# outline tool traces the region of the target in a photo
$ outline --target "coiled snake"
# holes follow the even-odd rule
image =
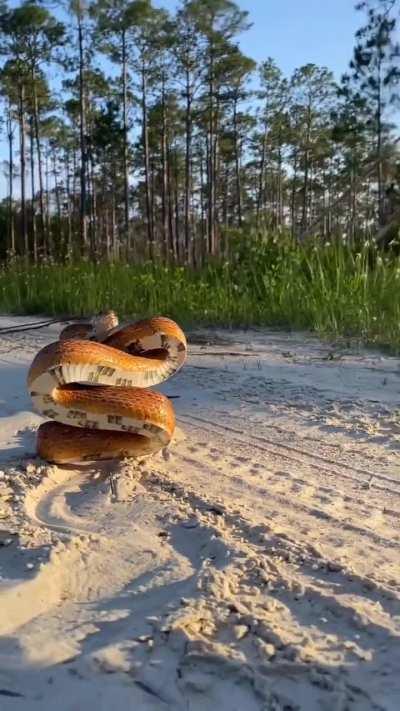
[[[176,322],[163,317],[157,317],[120,327],[115,313],[109,312],[91,323],[66,326],[60,335],[60,340],[45,347],[34,358],[28,374],[28,386],[35,411],[54,420],[40,425],[37,437],[37,452],[43,459],[58,463],[125,457],[135,457],[154,452],[169,444],[175,428],[175,416],[171,402],[166,396],[146,388],[162,382],[175,373],[184,363],[187,351],[186,337]]]

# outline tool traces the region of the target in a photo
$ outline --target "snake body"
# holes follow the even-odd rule
[[[148,388],[165,380],[176,372],[184,363],[187,351],[186,336],[176,323],[164,317],[156,317],[120,327],[116,317],[112,312],[92,323],[67,326],[61,333],[59,340],[43,348],[34,358],[28,374],[28,387],[35,411],[52,420],[39,426],[37,438],[38,455],[51,462],[64,463],[121,457],[135,457],[154,452],[168,445],[175,429],[175,416],[171,402],[167,397]]]

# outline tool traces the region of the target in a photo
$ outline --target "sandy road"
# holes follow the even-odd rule
[[[159,389],[174,396],[179,428],[168,453],[141,461],[79,467],[48,467],[33,458],[35,429],[41,418],[31,413],[23,385],[27,366],[37,349],[57,336],[56,326],[39,332],[5,336],[0,341],[1,414],[0,493],[0,631],[0,707],[6,711],[17,709],[76,711],[83,708],[195,711],[249,711],[262,709],[395,710],[400,696],[400,414],[400,361],[394,358],[322,343],[308,336],[259,331],[198,333],[192,338],[190,359],[182,372]],[[108,479],[111,470],[117,481],[116,496],[111,495]]]

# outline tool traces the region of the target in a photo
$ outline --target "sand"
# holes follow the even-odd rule
[[[256,711],[260,710],[397,711],[400,703],[400,413],[400,360],[347,345],[322,343],[310,335],[261,331],[192,332],[189,359],[182,372],[158,389],[174,396],[179,426],[169,450],[145,460],[75,466],[51,466],[35,458],[35,431],[42,418],[32,413],[25,387],[26,370],[36,350],[58,337],[58,326],[0,337],[0,710],[65,711],[154,711]],[[1,318],[0,327],[28,320]]]

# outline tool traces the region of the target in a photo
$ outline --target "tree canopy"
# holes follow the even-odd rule
[[[30,259],[160,259],[194,265],[202,264],[210,255],[224,255],[231,233],[252,226],[285,231],[302,240],[315,232],[326,238],[366,238],[389,221],[397,206],[399,168],[397,140],[393,119],[399,96],[400,50],[396,39],[400,0],[366,0],[356,3],[361,21],[348,71],[338,83],[329,68],[306,63],[287,77],[268,54],[259,65],[242,51],[239,38],[251,27],[251,17],[233,0],[181,0],[174,15],[146,0],[72,0],[56,10],[51,2],[27,0],[15,6],[0,2],[0,84],[8,158],[6,169],[8,191],[3,203],[8,222],[1,247],[2,255],[20,255]]]

